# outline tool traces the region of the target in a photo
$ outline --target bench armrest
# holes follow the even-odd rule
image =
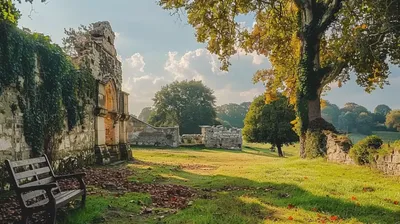
[[[86,190],[86,186],[83,180],[83,177],[87,174],[83,172],[82,173],[70,174],[65,175],[55,176],[55,180],[59,180],[66,179],[76,178],[79,181],[80,185],[80,189],[87,191]]]
[[[47,191],[57,187],[56,183],[50,183],[48,184],[39,185],[24,187],[19,187],[18,190],[19,192],[23,193],[31,191],[40,190],[45,190]]]

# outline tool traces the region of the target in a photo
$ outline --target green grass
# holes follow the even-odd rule
[[[128,165],[136,171],[131,180],[139,182],[158,183],[170,183],[184,185],[198,189],[198,196],[190,207],[157,221],[155,216],[141,217],[138,213],[139,206],[135,204],[123,210],[123,216],[107,219],[106,223],[131,223],[206,224],[265,223],[318,223],[333,216],[342,219],[340,223],[400,223],[400,206],[393,203],[393,201],[400,201],[400,177],[388,177],[367,167],[351,166],[329,163],[322,159],[310,160],[298,159],[298,146],[284,147],[287,158],[280,158],[268,150],[269,146],[260,144],[247,144],[242,151],[216,150],[198,148],[192,149],[183,148],[173,149],[142,149],[136,148],[133,152],[135,159],[142,163]],[[121,205],[112,205],[118,208],[123,208],[131,198],[137,199],[143,197],[148,201],[148,196],[140,194],[132,194],[120,198],[88,197],[88,207],[84,210],[68,215],[69,220],[64,223],[92,223],[99,214],[106,216],[110,211],[107,204],[121,201]],[[126,214],[135,214],[134,223],[127,218]]]
[[[392,142],[399,140],[400,140],[400,132],[393,132],[381,131],[380,131],[373,132],[373,135],[376,135],[382,139],[385,143]],[[349,134],[349,137],[353,143],[356,143],[361,140],[368,136],[357,133],[351,133],[353,134]]]
[[[67,214],[61,214],[61,221],[58,223],[65,224],[77,224],[100,223],[133,223],[140,222],[145,223],[143,219],[138,215],[142,205],[151,205],[151,200],[149,195],[138,193],[131,193],[120,196],[113,195],[106,192],[99,192],[99,194],[88,197],[86,205],[83,209],[79,206],[69,209]]]

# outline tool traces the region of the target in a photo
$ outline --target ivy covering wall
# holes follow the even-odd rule
[[[94,97],[96,89],[96,84],[94,79],[89,70],[75,67],[71,60],[62,50],[59,46],[51,42],[50,37],[37,33],[31,34],[23,31],[18,28],[12,23],[8,21],[0,21],[0,95],[9,87],[16,88],[19,92],[18,103],[11,106],[13,112],[19,109],[23,114],[24,135],[27,144],[31,147],[34,154],[38,154],[45,153],[50,155],[54,148],[58,147],[58,138],[62,132],[66,127],[70,130],[77,125],[83,123],[85,105]]]

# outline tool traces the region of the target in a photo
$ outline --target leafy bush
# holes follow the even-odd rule
[[[374,136],[369,136],[355,144],[353,148],[352,147],[349,153],[350,157],[358,164],[360,165],[371,164],[373,161],[373,154],[377,153],[378,148],[379,150],[383,144],[383,143],[382,139],[377,136],[373,135]]]

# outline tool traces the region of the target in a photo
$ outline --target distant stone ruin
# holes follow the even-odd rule
[[[203,138],[203,142],[206,148],[221,148],[226,149],[241,150],[242,146],[242,130],[237,128],[233,128],[229,129],[226,128],[221,125],[217,126],[199,126],[201,127],[201,131]]]
[[[141,146],[146,146],[167,147],[179,147],[179,127],[155,127],[151,125],[132,116],[128,121],[127,127],[128,139],[130,145]]]
[[[221,126],[208,126],[204,125],[200,126],[201,130],[201,134],[183,134],[181,137],[181,143],[184,145],[203,145],[208,148],[217,148],[237,150],[241,150],[242,146],[242,133],[241,129],[236,128],[228,129]]]

